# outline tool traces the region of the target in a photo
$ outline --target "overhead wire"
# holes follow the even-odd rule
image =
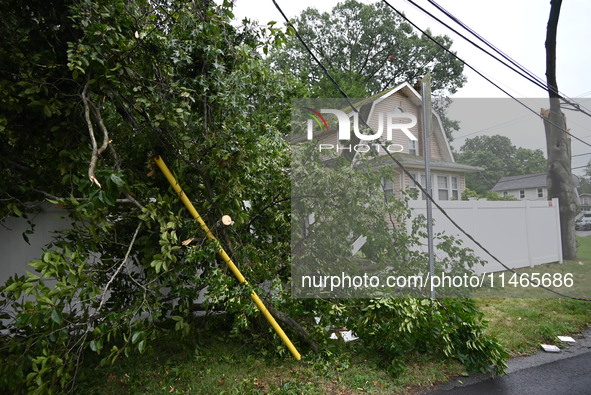
[[[416,7],[420,9],[431,17],[483,51],[505,66],[517,73],[544,90],[555,94],[566,103],[588,116],[591,116],[591,110],[574,101],[554,87],[549,87],[545,81],[495,46],[440,5],[434,0],[426,0],[432,5],[453,21],[471,34],[511,64],[507,64],[495,56],[474,43],[433,15],[412,0],[407,0]]]
[[[544,81],[540,81],[537,77],[531,75],[527,70],[523,70],[521,66],[512,66],[504,62],[475,42],[427,10],[412,0],[406,0],[427,15],[438,22],[445,27],[453,32],[478,49],[504,65],[524,78],[528,80],[544,90],[547,90],[547,85]],[[473,32],[466,27],[458,20],[454,17],[446,14],[451,19],[467,30],[472,33]],[[484,40],[485,44],[490,45],[487,41]],[[437,3],[431,3],[435,5]],[[480,39],[480,36],[476,37]]]
[[[442,214],[446,218],[451,222],[453,226],[457,229],[489,256],[507,270],[515,274],[518,274],[514,269],[509,267],[505,264],[458,224],[447,212],[417,180],[407,168],[393,155],[386,148],[384,144],[380,141],[379,143],[389,157],[409,178],[420,190],[435,206]],[[349,97],[343,90],[330,73],[310,48],[308,44],[303,39],[294,25],[290,21],[275,0],[271,0],[285,20],[287,26],[291,27],[296,37],[307,52],[319,66],[327,77],[347,102],[350,107],[355,113],[359,114],[359,111],[351,101]],[[570,296],[540,285],[541,288],[562,297],[572,299],[586,301],[591,301],[591,299],[581,298]],[[373,129],[367,123],[363,117],[359,117],[364,126],[373,132]],[[409,22],[412,25],[416,27],[413,23]]]
[[[591,144],[584,141],[571,133],[566,129],[545,118],[522,101],[517,98],[474,67],[461,58],[434,38],[428,33],[413,22],[400,11],[393,6],[386,0],[381,0],[402,18],[434,43],[473,71],[488,82],[532,113],[539,117],[545,122],[549,123],[561,131],[587,146],[591,147]]]

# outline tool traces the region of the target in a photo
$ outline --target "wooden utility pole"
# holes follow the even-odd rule
[[[546,68],[547,88],[549,96],[550,108],[540,110],[544,120],[547,148],[547,174],[548,200],[558,197],[560,208],[560,219],[563,259],[576,259],[575,218],[577,211],[576,193],[571,170],[571,140],[569,131],[566,127],[566,119],[560,108],[559,96],[556,78],[556,44],[557,28],[562,0],[551,0],[551,8],[547,28],[546,43]]]

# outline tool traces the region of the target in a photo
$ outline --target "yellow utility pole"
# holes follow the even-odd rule
[[[245,278],[222,247],[218,241],[190,201],[160,156],[156,155],[154,160],[185,206],[206,234],[208,238],[216,242],[216,250],[218,254],[228,266],[238,280],[242,283],[248,283]],[[253,290],[250,295],[252,299],[259,309],[290,351],[296,360],[301,360],[301,356],[293,344],[266,307],[262,301]]]

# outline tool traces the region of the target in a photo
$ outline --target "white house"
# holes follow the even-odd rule
[[[527,174],[523,175],[502,177],[491,190],[500,193],[505,196],[512,196],[519,200],[548,200],[547,181],[547,177],[546,173],[539,173],[535,174]],[[578,178],[573,174],[573,181],[576,187],[578,184]]]
[[[581,203],[580,207],[582,211],[591,211],[591,193],[582,193],[579,195]]]

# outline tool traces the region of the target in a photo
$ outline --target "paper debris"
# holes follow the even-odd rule
[[[353,332],[352,330],[348,330],[347,328],[343,327],[339,328],[338,328],[331,330],[330,339],[336,340],[341,339],[345,342],[350,342],[355,341],[359,339]]]
[[[345,342],[349,342],[354,341],[360,339],[352,333],[354,332],[351,330],[347,330],[349,331],[342,331],[341,334],[342,337]]]
[[[557,346],[553,345],[551,345],[541,344],[542,349],[546,352],[552,352],[557,353],[561,351]]]
[[[576,343],[575,339],[569,336],[557,336],[559,340],[561,340],[563,342],[572,343]]]

